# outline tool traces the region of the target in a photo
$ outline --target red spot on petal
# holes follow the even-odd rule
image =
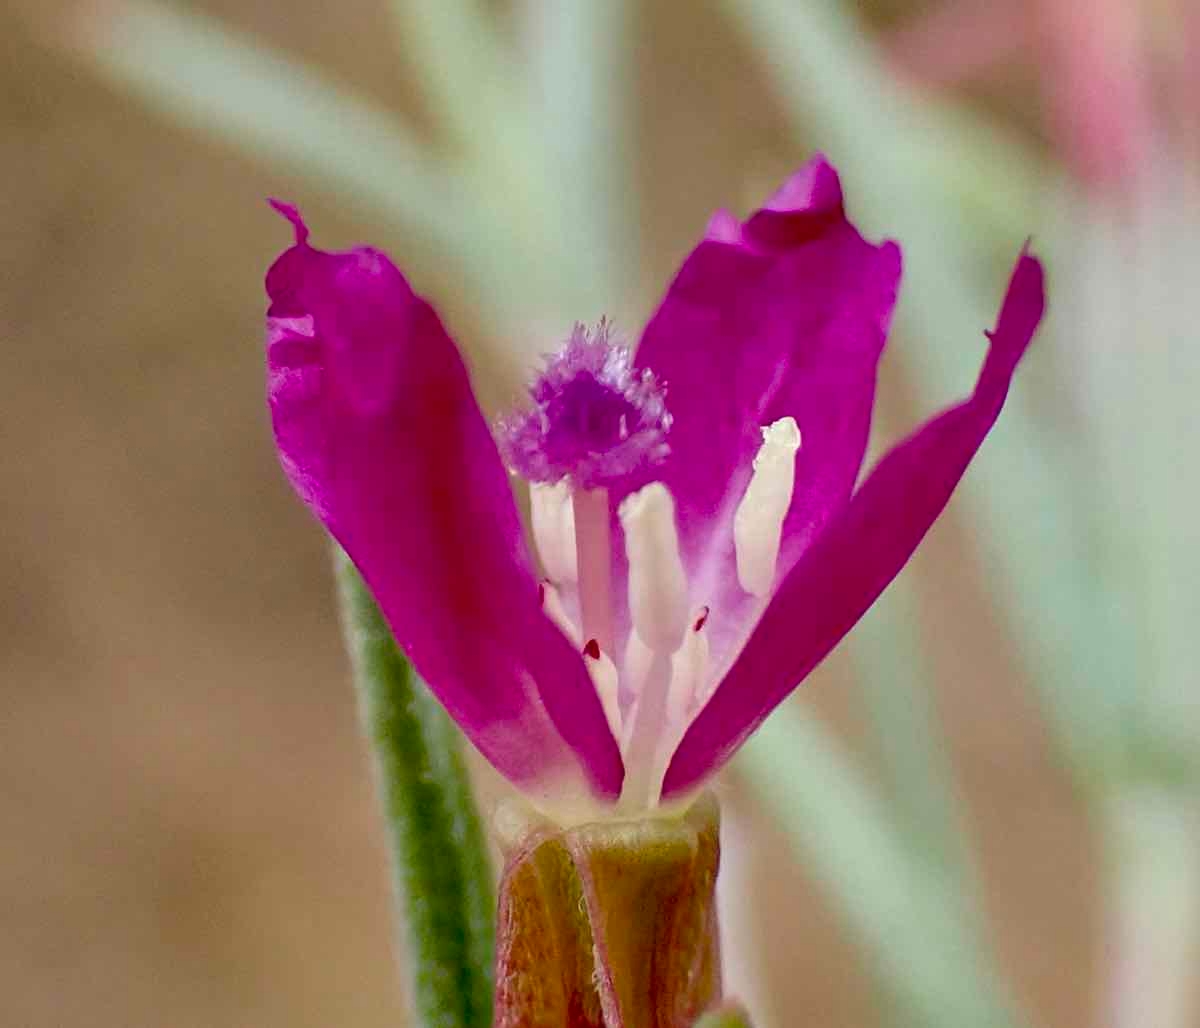
[[[546,597],[546,588],[544,582],[538,582],[538,599],[539,605],[544,605]]]
[[[593,638],[588,640],[583,649],[583,654],[591,659],[598,660],[601,654],[599,644],[597,639]]]
[[[698,632],[703,628],[710,614],[710,609],[707,605],[702,607],[699,615],[693,626],[693,631]]]

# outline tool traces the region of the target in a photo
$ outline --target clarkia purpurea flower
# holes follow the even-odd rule
[[[940,512],[995,420],[1044,308],[1042,268],[1026,251],[1016,263],[973,393],[892,449],[856,489],[867,444],[876,377],[902,273],[897,244],[867,242],[847,218],[836,171],[817,156],[745,222],[719,212],[678,273],[634,349],[620,342],[607,324],[574,331],[531,388],[528,405],[491,427],[481,412],[459,352],[436,313],[385,255],[367,247],[331,254],[312,247],[298,211],[275,204],[295,227],[295,242],[267,272],[269,400],[281,461],[297,491],[356,563],[408,657],[477,748],[503,774],[543,806],[616,804],[629,813],[692,794],[836,645],[898,573]],[[530,482],[533,537],[541,571],[528,551],[508,472]]]

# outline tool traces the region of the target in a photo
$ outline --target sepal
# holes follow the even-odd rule
[[[604,821],[563,829],[509,807],[502,816],[507,855],[500,891],[497,949],[495,1028],[688,1028],[720,999],[721,987],[715,887],[719,858],[719,819],[716,801],[707,793],[682,814],[629,821]]]

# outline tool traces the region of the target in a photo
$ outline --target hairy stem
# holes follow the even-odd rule
[[[410,991],[420,1024],[429,1028],[488,1028],[492,1016],[494,925],[493,887],[484,831],[476,808],[456,729],[400,652],[370,593],[349,560],[339,551],[337,561],[345,632],[353,663],[363,726],[372,750],[387,827],[397,901],[411,972]]]

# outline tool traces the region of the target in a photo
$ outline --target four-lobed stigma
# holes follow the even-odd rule
[[[564,347],[548,359],[544,370],[529,389],[531,405],[500,420],[497,435],[501,451],[510,468],[531,482],[552,483],[568,478],[583,488],[601,487],[663,460],[669,451],[668,436],[671,421],[662,387],[651,371],[636,368],[629,348],[614,338],[609,322],[603,319],[592,332],[577,323]]]

